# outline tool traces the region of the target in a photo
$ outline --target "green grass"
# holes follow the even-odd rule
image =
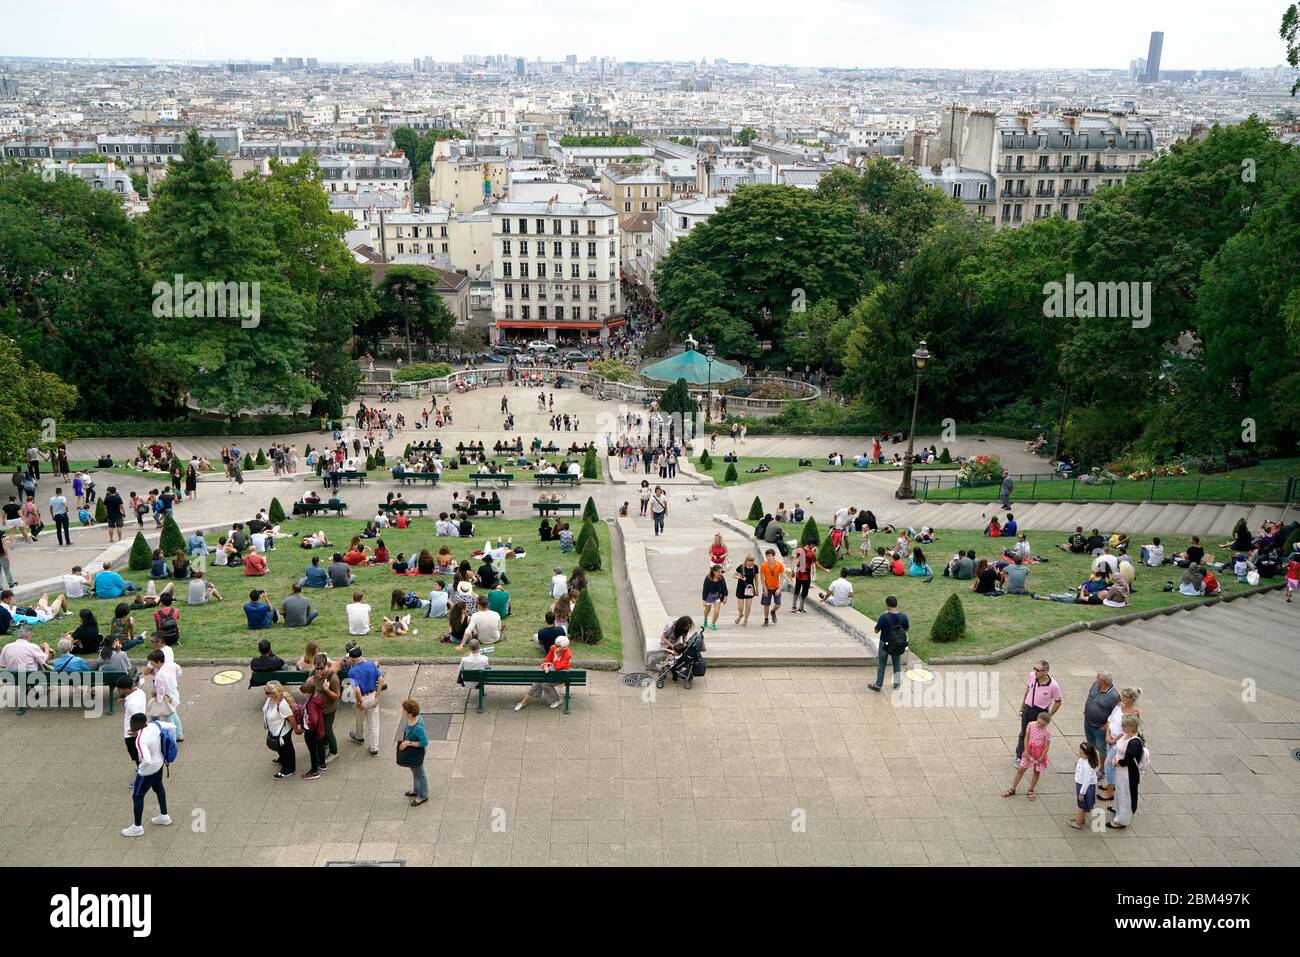
[[[979,531],[939,530],[935,545],[921,546],[936,577],[928,585],[921,577],[854,577],[854,608],[873,620],[883,613],[885,596],[895,594],[911,623],[911,649],[922,658],[989,654],[1040,634],[1080,621],[1089,621],[1195,601],[1176,592],[1160,591],[1167,581],[1178,582],[1182,570],[1169,564],[1155,569],[1140,566],[1128,607],[1121,609],[1040,601],[1018,596],[984,597],[970,591],[971,581],[958,582],[942,576],[943,568],[957,550],[975,549],[977,557],[993,561],[1013,540],[985,538]],[[1047,558],[1048,562],[1031,566],[1028,588],[1038,594],[1070,592],[1090,575],[1091,556],[1078,556],[1055,548],[1068,537],[1066,532],[1029,529],[1025,532],[1035,555]],[[945,600],[954,592],[960,594],[967,621],[967,636],[959,642],[935,643],[929,637],[931,626]],[[1186,549],[1189,536],[1160,535],[1167,556]],[[1215,573],[1225,594],[1246,589],[1228,570]],[[1220,540],[1205,540],[1218,561],[1229,557]],[[833,573],[819,572],[817,585],[823,589],[838,575],[838,565]],[[894,537],[877,533],[872,539],[872,546],[892,546]],[[849,537],[856,557],[859,538],[855,532]],[[1149,540],[1133,541],[1134,550]]]
[[[1300,476],[1300,457],[1291,457],[1266,460],[1254,466],[1231,470],[1212,477],[1222,479],[1287,479]]]
[[[1189,476],[1183,477],[1147,479],[1137,481],[1121,478],[1112,484],[1088,484],[1075,480],[1017,481],[1012,496],[1013,503],[1048,502],[1094,502],[1098,501],[1139,502],[1275,503],[1285,500],[1287,484],[1286,479],[1238,479],[1215,476]],[[945,487],[918,494],[928,501],[997,501],[999,493],[998,483],[971,487]]]
[[[489,457],[488,461],[504,468],[507,474],[514,474],[516,483],[532,483],[533,472],[517,465],[517,457],[495,457]],[[454,470],[447,467],[446,460],[439,484],[450,482],[470,483],[479,466],[473,464],[460,466]],[[374,471],[382,474],[381,478],[390,479],[393,465],[389,464],[381,468],[377,467]],[[415,487],[428,487],[427,482],[419,481]],[[553,455],[548,457],[548,461],[562,461]],[[581,458],[577,456],[576,461],[581,462]],[[410,466],[407,470],[414,470]]]
[[[304,589],[320,616],[309,627],[289,629],[279,625],[265,631],[248,631],[242,607],[253,587],[265,589],[276,609],[315,554],[327,565],[334,549],[303,550],[296,538],[320,528],[341,552],[366,523],[355,519],[286,520],[281,529],[296,537],[277,540],[276,548],[267,554],[269,573],[261,578],[244,578],[242,570],[209,566],[206,573],[226,601],[193,607],[184,604],[187,582],[177,583],[183,637],[177,651],[182,658],[226,657],[252,658],[259,638],[270,638],[276,653],[288,661],[299,657],[307,640],[316,639],[330,656],[341,655],[348,635],[344,606],[350,602],[352,589]],[[432,520],[416,520],[412,529],[387,531],[381,536],[394,558],[399,551],[410,555],[427,546],[434,555],[442,544],[449,544],[458,562],[490,538],[509,537],[527,548],[526,557],[506,562],[512,606],[503,641],[494,653],[504,657],[541,659],[542,654],[531,641],[550,605],[549,590],[552,566],[559,565],[569,574],[577,565],[577,554],[561,556],[555,543],[545,548],[537,540],[536,523],[528,520],[477,520],[474,539],[435,538]],[[360,640],[369,657],[460,657],[455,645],[437,640],[446,632],[447,619],[426,619],[413,612],[412,627],[420,632],[419,636],[387,639],[379,637],[381,617],[406,613],[389,611],[391,592],[399,587],[427,597],[437,576],[396,577],[386,565],[354,569],[355,585],[372,607],[370,634]],[[605,637],[598,645],[573,644],[574,656],[621,660],[620,624],[611,566],[609,528],[603,522],[597,524],[603,570],[588,573],[589,584]],[[93,609],[103,634],[107,632],[115,600],[73,600],[73,616],[37,630],[40,640],[54,641],[75,624],[75,613],[85,606]],[[133,611],[137,631],[153,629],[152,608]],[[149,574],[118,569],[121,575],[143,586]],[[141,645],[131,651],[132,658],[142,658],[148,647]]]
[[[902,466],[884,465],[861,469],[854,466],[850,459],[845,465],[836,467],[825,464],[825,458],[812,458],[813,466],[801,466],[799,457],[781,457],[743,456],[735,463],[738,477],[737,485],[804,472],[850,472],[855,473],[882,472],[902,472]],[[729,485],[723,479],[728,463],[724,462],[721,455],[710,454],[715,467],[711,471],[701,470],[698,456],[692,460],[693,467],[702,475],[712,477],[716,485]],[[948,469],[952,470],[958,467],[954,464],[942,465],[913,465],[913,471]],[[746,471],[760,464],[768,464],[770,471],[759,473],[750,473]]]

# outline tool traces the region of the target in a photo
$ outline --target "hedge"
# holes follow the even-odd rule
[[[248,435],[277,435],[320,431],[318,419],[306,417],[274,416],[260,416],[232,421],[223,419],[131,420],[108,422],[70,421],[60,424],[60,433],[67,438],[156,438],[164,436],[186,437]]]
[[[439,378],[450,376],[453,370],[447,363],[414,363],[395,371],[394,380],[398,382],[411,382]]]

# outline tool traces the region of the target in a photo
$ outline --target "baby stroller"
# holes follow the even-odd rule
[[[704,675],[706,666],[703,656],[705,649],[703,628],[702,628],[687,639],[680,651],[668,654],[657,676],[656,687],[663,688],[667,677],[671,676],[674,683],[681,677],[685,688],[690,689],[694,677]]]

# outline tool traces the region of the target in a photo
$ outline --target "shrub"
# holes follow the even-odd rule
[[[626,363],[614,360],[596,360],[588,364],[588,369],[593,373],[601,376],[608,380],[616,382],[629,382],[633,379],[635,374],[632,366]]]
[[[281,504],[277,498],[273,498],[268,509],[268,515],[269,519],[272,524],[278,524],[286,520],[286,515]]]
[[[376,469],[376,465],[375,460],[372,454],[367,453],[365,464],[366,471],[372,471]]]
[[[134,539],[129,553],[128,564],[129,569],[135,571],[148,570],[151,566],[152,552],[143,532],[138,531]]]
[[[571,613],[568,626],[568,634],[571,639],[587,644],[597,644],[604,638],[601,625],[588,589],[582,589]]]
[[[242,468],[245,471],[251,471],[254,467],[254,462],[250,453],[246,452],[243,463]]]
[[[452,368],[447,363],[413,363],[397,371],[394,376],[394,380],[398,382],[409,382],[420,381],[437,378],[444,378],[452,373]]]
[[[996,456],[979,455],[967,460],[961,467],[958,474],[958,483],[966,486],[992,483],[1001,480],[1001,462]]]
[[[593,498],[589,496],[583,510],[583,518],[584,522],[590,522],[594,523],[600,520],[596,506]]]
[[[833,542],[832,537],[828,535],[824,539],[819,546],[817,554],[817,559],[820,564],[828,569],[834,569],[838,563],[838,554]]]
[[[966,626],[966,620],[963,606],[958,594],[952,593],[941,608],[933,623],[930,638],[936,642],[948,642],[960,640],[965,636]]]
[[[309,442],[305,447],[304,454],[303,452],[304,457],[311,454],[312,450],[312,447]]]
[[[821,538],[817,524],[814,518],[809,517],[802,531],[799,541],[801,545],[810,545],[815,546],[819,545]]]
[[[300,416],[269,415],[237,418],[232,421],[227,418],[160,420],[140,420],[104,422],[72,421],[60,423],[59,438],[152,438],[163,435],[180,437],[246,435],[274,435],[319,432],[319,420]]]
[[[711,471],[714,466],[714,462],[708,451],[706,450],[701,453],[699,461],[699,468],[703,471]]]
[[[724,475],[724,483],[734,483],[738,481],[738,475],[734,461],[733,463],[728,463],[727,469]]]
[[[256,467],[266,467],[267,463],[267,459],[263,449],[259,448],[255,461]]]
[[[583,479],[598,480],[602,478],[600,462],[593,449],[585,456],[582,468]]]
[[[942,450],[938,460],[942,464],[950,464],[952,460],[949,448],[945,446]]]
[[[100,524],[106,522],[107,518],[107,510],[103,499],[98,499],[96,503],[94,517],[95,523]]]
[[[584,520],[581,528],[575,539],[575,547],[580,556],[584,551],[589,540],[596,539],[596,533],[593,525],[590,520]]]
[[[412,447],[411,443],[407,443],[404,449],[403,454],[403,459],[409,459],[411,452]]]
[[[173,516],[168,514],[164,519],[159,540],[159,547],[165,555],[170,556],[185,549],[185,540]]]
[[[579,563],[583,569],[590,572],[600,570],[602,566],[596,539],[593,532],[592,537],[588,539],[586,545],[581,551]]]
[[[756,496],[753,501],[748,516],[748,520],[753,521],[761,520],[765,514],[763,508],[760,497]]]

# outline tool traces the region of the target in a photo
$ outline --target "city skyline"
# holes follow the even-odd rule
[[[1166,33],[1162,70],[1268,68],[1284,64],[1284,48],[1276,33],[1283,6],[1274,0],[1246,0],[1230,9],[1191,10],[1172,0],[1154,0],[1134,18],[1125,4],[1101,2],[1087,22],[1078,22],[1079,7],[1064,0],[1047,0],[1035,8],[1033,26],[1039,35],[1062,40],[1008,49],[1007,17],[1024,14],[1023,3],[990,0],[973,19],[970,6],[951,0],[920,0],[904,5],[856,0],[811,0],[803,6],[802,22],[837,25],[834,30],[792,30],[787,13],[753,6],[742,20],[677,0],[667,0],[656,8],[657,21],[676,25],[669,33],[644,29],[644,13],[583,0],[567,6],[565,18],[536,17],[536,9],[517,0],[486,0],[469,12],[433,10],[416,0],[376,0],[361,21],[339,0],[284,0],[270,7],[247,0],[218,0],[199,9],[180,8],[154,0],[128,4],[70,0],[56,8],[30,5],[10,9],[0,57],[198,61],[261,60],[291,56],[313,57],[322,62],[401,63],[429,55],[439,62],[459,61],[464,54],[505,52],[546,61],[606,56],[635,61],[727,61],[794,67],[1006,70],[1063,69],[1122,69],[1146,51],[1152,30]],[[618,37],[593,50],[590,38],[572,39],[574,22],[600,23],[602,36]],[[430,30],[392,31],[394,21],[427,19]],[[148,34],[135,28],[141,19],[150,23]],[[214,11],[231,25],[212,22]]]

